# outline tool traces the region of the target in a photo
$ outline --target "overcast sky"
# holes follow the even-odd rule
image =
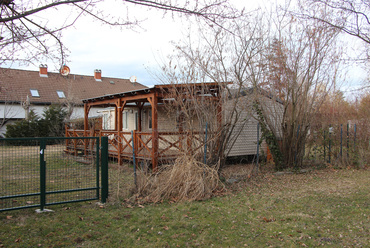
[[[128,29],[119,30],[118,28],[112,28],[95,23],[91,25],[86,25],[84,21],[79,22],[76,27],[69,30],[64,34],[65,44],[70,49],[69,65],[71,73],[91,75],[94,69],[102,69],[102,76],[124,78],[129,78],[134,75],[137,77],[138,82],[148,85],[155,85],[147,70],[154,70],[159,66],[157,61],[171,53],[173,48],[170,42],[181,38],[181,28],[178,23],[174,23],[171,18],[162,19],[156,12],[147,12],[148,20],[142,23],[142,29],[139,28],[135,31]]]
[[[103,77],[129,78],[132,76],[137,76],[137,81],[145,85],[150,86],[156,83],[148,71],[155,71],[161,61],[174,50],[171,41],[177,41],[182,38],[185,30],[188,25],[185,18],[173,18],[169,15],[163,17],[163,12],[156,10],[149,11],[145,8],[132,5],[130,8],[129,14],[140,20],[144,20],[139,27],[133,29],[129,28],[125,28],[111,27],[107,25],[103,25],[97,21],[92,21],[92,18],[81,17],[74,26],[63,31],[62,41],[69,51],[68,61],[66,64],[70,69],[72,74],[93,75],[94,69],[101,69]],[[63,8],[59,8],[57,12],[47,13],[51,21],[55,16],[60,19],[65,18],[69,15],[69,9]],[[52,72],[57,72],[61,65],[51,64],[48,62],[41,62],[48,64],[48,70]],[[13,65],[13,68],[17,68],[33,70],[38,70],[38,66],[33,65],[25,66],[21,66]]]
[[[112,28],[106,25],[102,25],[98,22],[92,22],[92,18],[80,18],[74,26],[64,31],[62,39],[69,51],[68,65],[72,74],[93,75],[94,69],[101,69],[103,77],[129,78],[133,75],[137,77],[137,81],[145,85],[150,86],[159,83],[151,76],[150,71],[155,72],[167,55],[172,53],[173,49],[172,41],[176,42],[184,37],[188,24],[186,19],[177,18],[173,19],[170,15],[163,19],[163,12],[155,10],[148,11],[146,8],[131,6],[128,14],[144,21],[137,30],[127,29]],[[58,11],[50,13],[45,18],[62,20],[69,15],[69,9],[59,8]],[[362,80],[364,76],[363,71],[357,67],[351,68],[351,81],[358,82]],[[249,9],[257,8],[256,4],[252,7],[250,1],[242,1],[234,0],[241,7],[244,5]],[[57,72],[61,65],[49,64],[49,71]],[[39,69],[33,65],[27,67],[23,66],[18,68],[37,70]],[[112,14],[120,14],[120,12],[112,6]],[[104,4],[108,4],[105,0]],[[254,1],[255,4],[259,1]]]

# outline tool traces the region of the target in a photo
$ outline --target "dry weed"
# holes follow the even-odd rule
[[[211,197],[216,190],[225,188],[219,179],[218,172],[218,167],[210,167],[196,160],[194,156],[186,155],[185,154],[176,159],[174,164],[161,166],[158,173],[151,175],[147,175],[141,172],[138,176],[138,198],[140,199],[140,203],[151,202],[160,202],[165,200],[176,201],[191,201],[207,199]]]

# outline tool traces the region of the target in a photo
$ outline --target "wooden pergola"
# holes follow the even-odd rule
[[[83,100],[84,106],[84,124],[83,137],[98,135],[90,133],[88,120],[91,107],[114,107],[115,117],[114,121],[115,125],[114,131],[120,141],[114,144],[117,151],[113,152],[121,164],[121,158],[130,158],[130,154],[124,152],[126,148],[130,148],[137,153],[137,156],[142,159],[151,160],[152,167],[155,172],[158,165],[159,145],[159,139],[166,140],[160,135],[171,135],[168,133],[160,133],[158,126],[158,105],[164,103],[170,99],[174,99],[174,96],[181,99],[193,99],[202,96],[207,95],[207,99],[220,103],[222,88],[219,83],[199,83],[195,84],[183,84],[157,85],[153,87],[139,90],[108,95]],[[122,132],[123,126],[123,110],[128,106],[131,108],[136,108],[138,113],[138,121],[137,130],[134,131],[134,139],[127,138],[128,132]],[[152,115],[150,132],[142,132],[142,113],[144,105],[148,106],[149,102]],[[221,104],[217,104],[217,121],[221,126],[222,118],[222,108]],[[174,147],[180,148],[177,142],[168,142],[169,146],[166,151]],[[145,150],[151,154],[145,157],[140,155],[140,151]],[[145,134],[147,138],[145,142],[142,138]],[[183,130],[180,127],[176,135]],[[133,140],[133,142],[136,149],[131,145]],[[148,143],[152,145],[149,147]]]

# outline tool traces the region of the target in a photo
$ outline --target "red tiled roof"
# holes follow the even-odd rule
[[[34,71],[0,68],[0,102],[16,102],[25,101],[28,95],[31,103],[38,104],[36,103],[42,104],[59,103],[63,102],[67,99],[76,103],[82,103],[82,99],[92,98],[109,94],[113,94],[122,92],[131,91],[147,88],[147,87],[139,83],[132,83],[127,79],[112,78],[102,77],[102,81],[95,81],[94,76],[78,75],[71,74],[65,77],[58,73],[48,73],[48,77],[40,77],[39,71]],[[31,94],[30,89],[37,89],[40,97],[32,97]],[[66,97],[66,99],[59,98],[56,91],[63,91]]]

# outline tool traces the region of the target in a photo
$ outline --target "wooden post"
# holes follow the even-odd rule
[[[88,116],[90,108],[87,103],[84,103],[84,136],[86,136],[86,132],[88,128]]]
[[[121,155],[123,137],[121,136],[125,135],[121,133],[123,128],[122,116],[124,108],[126,104],[126,101],[122,101],[122,100],[123,99],[119,98],[116,103],[116,116],[117,118],[115,120],[116,124],[116,130],[118,133],[119,140],[118,141],[118,151],[117,157],[118,155],[118,162],[120,166],[122,161]]]
[[[152,109],[152,168],[153,172],[157,172],[158,160],[158,115],[157,111],[158,99],[156,94],[152,95],[154,96],[148,97],[148,101],[150,102]]]
[[[139,103],[136,103],[138,107],[138,128],[137,126],[138,130],[137,131],[141,132],[142,130],[142,120],[141,115],[142,117],[142,112],[143,104]]]
[[[137,133],[135,129],[133,132],[132,140],[133,138],[133,145],[132,149],[134,150],[134,155],[136,159],[134,161],[134,165],[136,169],[138,165],[138,142]]]
[[[116,113],[115,126],[117,133],[118,146],[117,147],[117,156],[118,164],[120,167],[121,163],[121,150],[122,146],[121,141],[122,121],[122,112],[123,110],[121,104],[121,98],[117,99],[116,106],[115,105]]]
[[[122,108],[121,99],[119,98],[116,104],[116,111],[117,115],[116,122],[116,131],[122,131],[123,126],[122,123],[122,114],[123,110]]]
[[[114,123],[114,130],[118,131],[119,130],[118,125],[118,114],[119,116],[118,112],[118,108],[119,110],[117,103],[115,107]]]
[[[152,162],[153,164],[153,171],[156,172],[157,172],[158,160],[158,119],[157,106],[158,100],[157,96],[155,96],[153,97],[152,116],[152,121],[153,143],[153,158],[154,158]]]

